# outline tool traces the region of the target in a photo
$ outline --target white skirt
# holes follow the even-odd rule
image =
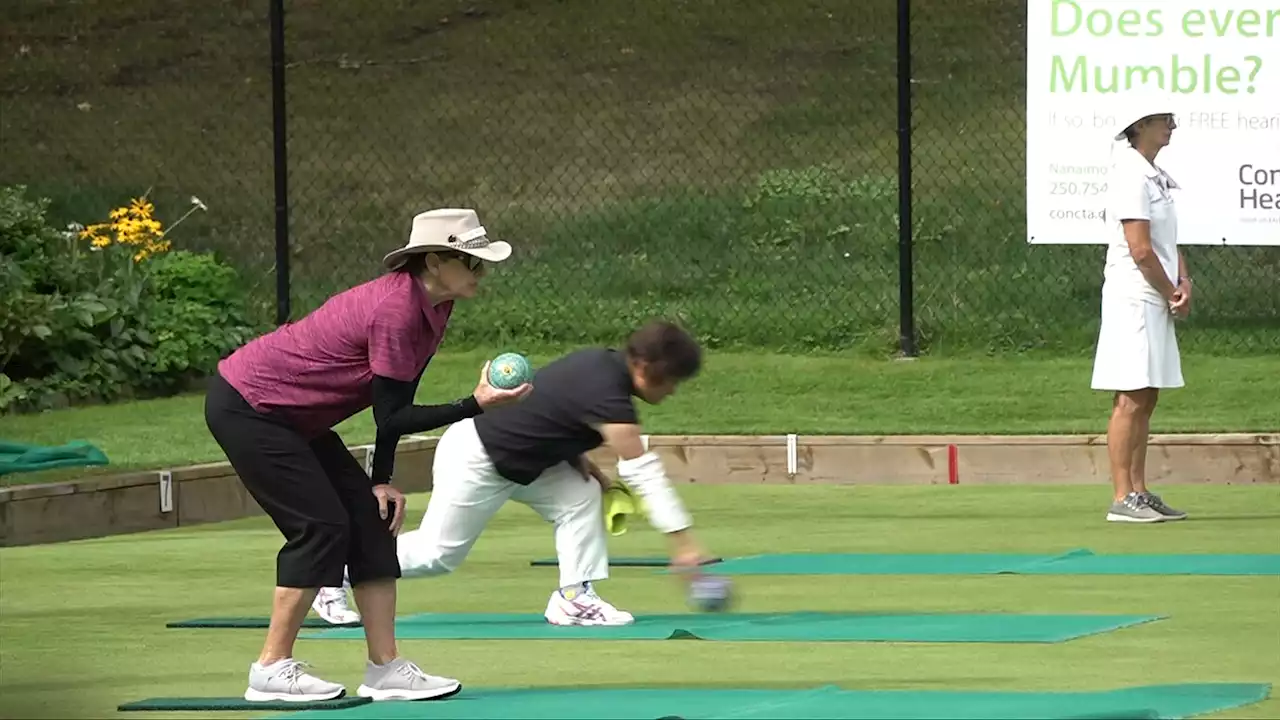
[[[1111,391],[1132,391],[1147,388],[1178,388],[1184,385],[1173,315],[1166,305],[1104,291],[1101,306],[1101,324],[1092,379],[1092,389]]]

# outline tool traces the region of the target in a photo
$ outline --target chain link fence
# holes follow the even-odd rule
[[[296,318],[336,292],[374,276],[384,253],[404,244],[413,214],[435,206],[476,207],[493,234],[513,242],[517,254],[487,278],[483,294],[457,310],[449,345],[524,346],[618,341],[638,320],[656,314],[680,318],[712,347],[893,352],[900,343],[897,3],[892,0],[598,2],[509,0],[395,2],[296,0],[284,3],[291,309]],[[146,188],[178,205],[198,195],[211,209],[186,224],[177,243],[216,251],[236,264],[265,323],[275,308],[271,55],[267,1],[195,3],[15,0],[4,7],[0,183],[20,182],[54,199],[60,217],[85,223]],[[1103,247],[1028,246],[1024,231],[1025,2],[914,0],[912,10],[912,315],[921,352],[1045,350],[1088,355],[1096,338]],[[1191,353],[1256,354],[1280,352],[1280,248],[1186,248],[1197,283],[1197,306],[1179,341]]]

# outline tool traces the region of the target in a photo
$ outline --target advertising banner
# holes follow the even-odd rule
[[[1129,147],[1113,139],[1140,100],[1175,114],[1177,126],[1169,143],[1155,160],[1180,186],[1175,195],[1179,245],[1280,245],[1280,0],[1028,0],[1026,187],[1028,242],[1035,244],[1105,244],[1108,177],[1113,155]]]

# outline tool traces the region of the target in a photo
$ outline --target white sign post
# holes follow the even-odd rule
[[[1176,196],[1180,245],[1280,245],[1280,0],[1028,0],[1026,177],[1028,242],[1035,244],[1093,244],[1106,242],[1106,188],[1112,153],[1124,148],[1110,139],[1119,131],[1117,114],[1127,108],[1126,97],[1153,96],[1166,100],[1179,123],[1170,143],[1156,160],[1182,188]]]

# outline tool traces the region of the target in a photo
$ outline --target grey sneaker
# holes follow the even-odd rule
[[[1149,507],[1162,515],[1167,519],[1172,520],[1180,520],[1187,518],[1187,513],[1183,511],[1175,509],[1169,506],[1157,495],[1148,491],[1141,494]]]
[[[371,663],[367,664],[364,681],[356,693],[361,697],[371,698],[375,701],[392,700],[408,700],[413,701],[445,698],[457,694],[462,687],[459,681],[451,678],[433,676],[424,672],[413,663],[402,658],[398,658],[383,666],[378,666]]]
[[[1110,522],[1126,522],[1147,523],[1162,522],[1168,518],[1151,507],[1142,495],[1132,492],[1123,499],[1112,504],[1106,516],[1106,520]]]
[[[251,702],[261,702],[280,701],[305,703],[339,698],[345,695],[346,689],[343,685],[329,682],[318,678],[305,671],[307,664],[290,658],[285,658],[265,667],[256,662],[250,665],[249,685],[244,694],[244,699]]]

